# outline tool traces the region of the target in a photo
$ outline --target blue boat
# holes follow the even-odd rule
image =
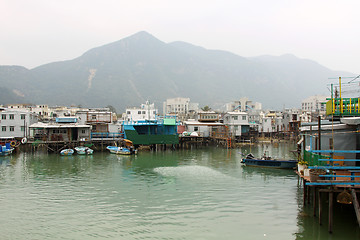
[[[111,153],[123,155],[128,155],[137,154],[137,150],[136,150],[132,148],[121,147],[113,146],[107,146],[107,148],[110,152]]]
[[[241,163],[243,163],[247,166],[266,167],[273,168],[292,169],[296,167],[297,165],[297,161],[295,160],[283,160],[273,159],[269,157],[263,157],[260,159],[255,158],[251,153],[241,160]]]
[[[12,153],[14,149],[14,148],[11,147],[10,143],[6,143],[3,147],[3,145],[0,145],[0,156],[6,156],[12,154]]]

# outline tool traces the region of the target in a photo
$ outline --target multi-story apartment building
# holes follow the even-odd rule
[[[13,109],[0,108],[0,137],[7,138],[15,137],[17,138],[21,138],[29,136],[29,126],[32,124],[37,122],[37,115],[28,111],[12,110]]]

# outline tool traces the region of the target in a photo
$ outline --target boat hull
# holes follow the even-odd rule
[[[0,152],[0,156],[7,156],[11,154],[12,154],[12,153],[14,149],[7,149],[7,150]]]
[[[121,147],[109,146],[107,148],[110,152],[111,153],[121,155],[129,155],[136,154],[137,152],[137,150],[130,151],[130,149]]]
[[[65,156],[69,156],[73,155],[74,151],[73,149],[65,149],[61,151],[60,154],[60,155]]]
[[[297,163],[297,161],[293,160],[271,160],[253,159],[242,159],[242,163],[243,163],[248,166],[264,167],[273,168],[292,169],[296,167]]]
[[[80,155],[89,155],[93,154],[93,150],[87,147],[75,147],[76,153]]]

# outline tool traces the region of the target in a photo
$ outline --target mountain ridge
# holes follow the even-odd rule
[[[189,97],[192,102],[199,102],[201,106],[208,105],[216,109],[228,102],[233,101],[245,96],[256,102],[262,102],[265,108],[282,108],[284,104],[288,107],[299,107],[302,99],[312,95],[323,94],[327,91],[325,80],[330,76],[334,76],[345,72],[333,71],[309,59],[302,59],[290,54],[285,54],[278,57],[274,56],[263,56],[246,58],[227,51],[217,50],[209,50],[205,48],[180,41],[166,43],[143,31],[117,41],[90,49],[78,57],[70,60],[49,63],[30,69],[20,67],[0,66],[0,85],[9,92],[21,92],[25,97],[12,96],[0,97],[0,103],[6,104],[14,102],[29,101],[36,104],[65,105],[79,105],[90,107],[98,107],[110,105],[121,111],[130,106],[138,106],[146,100],[154,101],[158,108],[162,110],[162,102],[168,98],[179,97]]]

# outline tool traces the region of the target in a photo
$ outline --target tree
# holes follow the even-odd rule
[[[203,111],[209,111],[212,109],[207,105],[202,108],[200,109]]]
[[[114,107],[111,105],[107,105],[106,108],[109,108],[109,111],[115,113],[117,113],[115,107]]]

